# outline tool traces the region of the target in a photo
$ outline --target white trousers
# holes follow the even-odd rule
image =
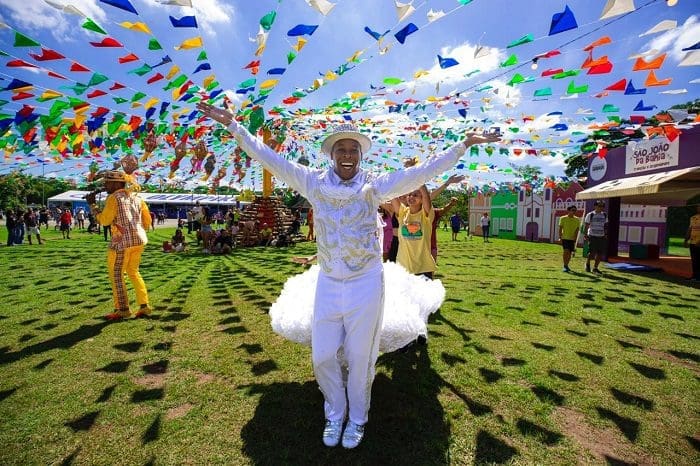
[[[312,358],[315,376],[325,399],[324,408],[326,419],[334,421],[343,420],[348,406],[349,420],[360,425],[367,423],[371,394],[371,388],[375,373],[375,364],[377,360],[383,311],[384,285],[383,269],[381,266],[352,279],[334,279],[320,272],[317,285],[312,328]],[[341,345],[348,364],[347,387],[344,382],[338,351]]]

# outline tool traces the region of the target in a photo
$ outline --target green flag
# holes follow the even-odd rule
[[[525,44],[533,41],[534,39],[533,34],[527,34],[527,35],[515,41],[508,45],[507,46],[506,48],[510,48]]]
[[[86,18],[85,22],[82,25],[83,28],[100,34],[106,35],[108,33],[105,31],[90,18]]]
[[[162,50],[162,46],[159,43],[155,38],[151,38],[149,41],[148,48],[150,50]]]
[[[200,61],[205,60],[207,59],[207,55],[206,51],[202,50],[199,54],[196,60],[196,61]]]
[[[517,55],[513,54],[509,57],[509,58],[500,64],[500,67],[506,67],[514,65],[518,63]]]
[[[110,79],[106,76],[99,73],[94,73],[90,80],[88,84],[88,88],[90,86],[95,86],[109,80]]]
[[[260,24],[262,28],[266,31],[269,31],[276,18],[276,13],[275,11],[271,11],[260,19]]]
[[[18,47],[35,46],[39,47],[41,44],[26,36],[20,33],[15,31],[15,37],[13,46]]]

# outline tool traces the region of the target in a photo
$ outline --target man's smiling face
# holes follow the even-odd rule
[[[332,158],[335,167],[334,171],[341,179],[346,180],[352,179],[358,173],[362,154],[360,144],[356,141],[352,139],[343,139],[338,141],[333,145],[332,154]]]

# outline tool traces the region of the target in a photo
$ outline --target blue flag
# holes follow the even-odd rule
[[[173,27],[180,28],[190,27],[197,28],[197,22],[195,16],[185,16],[179,19],[172,16],[169,16],[171,22]]]
[[[418,27],[414,24],[410,23],[405,26],[405,27],[395,34],[395,38],[403,45],[405,41],[407,36],[417,31],[418,31]]]
[[[556,13],[553,15],[550,27],[549,36],[563,32],[568,30],[578,28],[577,23],[573,13],[567,5],[564,11],[560,13]]]
[[[442,69],[445,69],[454,66],[458,65],[459,63],[458,61],[452,58],[444,58],[439,55],[438,56],[439,64]]]
[[[290,37],[306,35],[312,35],[315,31],[319,25],[305,25],[301,24],[294,27],[288,31],[287,35]]]

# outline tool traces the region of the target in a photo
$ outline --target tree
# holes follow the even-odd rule
[[[585,187],[585,179],[587,176],[588,160],[590,159],[582,153],[580,153],[566,159],[565,162],[567,166],[565,173],[568,177],[577,179],[581,185]]]

